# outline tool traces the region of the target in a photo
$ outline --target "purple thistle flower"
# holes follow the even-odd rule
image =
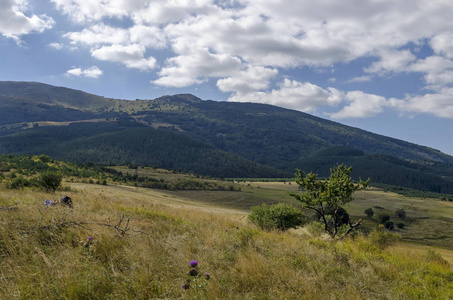
[[[198,266],[198,261],[193,260],[191,261],[190,261],[189,265],[194,268]]]
[[[211,277],[209,273],[207,272],[204,273],[204,278],[207,280],[209,280]]]
[[[88,240],[91,241],[94,239],[92,236],[88,236]]]
[[[185,280],[187,281],[182,285],[181,286],[182,289],[186,290],[190,288],[190,281],[189,280]]]

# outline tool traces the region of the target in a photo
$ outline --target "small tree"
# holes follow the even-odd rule
[[[396,216],[399,218],[404,220],[406,217],[406,213],[404,209],[400,208],[401,209],[397,209],[395,212]]]
[[[41,173],[38,180],[38,184],[45,189],[49,191],[53,191],[54,192],[57,188],[61,186],[62,176],[61,174],[55,172],[49,171],[48,171]]]
[[[365,181],[359,180],[358,184],[354,184],[351,177],[349,176],[352,172],[352,167],[347,167],[342,164],[330,170],[330,176],[328,180],[317,180],[317,175],[312,173],[306,174],[298,169],[297,172],[296,183],[300,185],[301,190],[306,191],[301,194],[292,193],[291,195],[301,202],[303,207],[314,211],[318,214],[326,232],[333,238],[337,236],[339,229],[343,226],[343,222],[339,221],[345,216],[341,207],[353,200],[352,194],[356,191],[364,189],[368,186],[369,180]],[[361,224],[361,219],[353,225],[349,217],[347,222],[349,226],[348,230],[344,233],[343,237],[350,233],[353,229]]]
[[[379,220],[381,224],[385,224],[386,222],[390,220],[390,215],[386,214],[380,214],[379,216]]]
[[[395,229],[394,228],[394,223],[391,221],[386,221],[384,224],[385,228],[391,230]]]
[[[304,224],[306,219],[302,212],[298,208],[282,203],[278,203],[269,206],[265,204],[260,206],[256,206],[252,207],[252,212],[249,216],[249,220],[260,227],[261,229],[268,230],[276,229],[284,231],[291,228],[295,228]]]
[[[374,212],[372,208],[369,208],[365,209],[364,213],[369,217],[372,218],[374,216]]]

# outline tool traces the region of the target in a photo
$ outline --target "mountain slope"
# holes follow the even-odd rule
[[[453,180],[453,157],[434,149],[387,137],[319,118],[305,113],[264,104],[205,101],[188,94],[161,97],[154,100],[141,100],[133,101],[109,99],[74,90],[37,83],[15,82],[0,82],[0,153],[47,154],[60,159],[109,163],[133,162],[139,164],[156,164],[169,168],[176,168],[210,175],[230,177],[273,177],[284,174],[291,176],[296,168],[324,174],[336,163],[346,163],[354,166],[356,176],[371,177],[373,181],[441,192],[451,191],[450,184]],[[354,155],[339,155],[339,146],[344,147],[342,151],[355,151]],[[184,159],[178,159],[177,143],[181,144]],[[149,142],[148,136],[159,137],[158,142]],[[59,125],[59,127],[41,127],[45,125]],[[228,163],[232,169],[225,168]],[[83,121],[89,123],[73,123]],[[55,121],[60,123],[43,122]]]
[[[222,151],[196,141],[177,133],[158,130],[141,125],[134,122],[129,123],[121,122],[95,124],[78,123],[63,127],[45,127],[23,131],[8,136],[0,137],[0,153],[11,153],[37,155],[44,153],[58,159],[81,162],[94,162],[108,165],[131,164],[158,166],[163,168],[181,170],[218,177],[283,177],[288,175],[275,169],[252,162],[233,154]]]

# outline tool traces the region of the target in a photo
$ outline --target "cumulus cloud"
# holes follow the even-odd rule
[[[34,15],[28,16],[26,14],[28,7],[27,1],[21,0],[4,0],[0,2],[0,34],[8,38],[11,38],[20,43],[20,36],[35,32],[41,32],[52,27],[55,23],[53,19],[45,15],[39,15],[41,16]]]
[[[352,92],[347,92],[344,98],[348,104],[343,107],[343,109],[335,113],[329,114],[329,116],[335,119],[352,118],[363,118],[370,117],[374,116],[382,111],[384,107],[389,106],[389,103],[385,97],[377,96],[379,95],[368,94],[361,91],[350,91]]]
[[[120,0],[105,0],[99,1],[91,0],[93,1],[79,0],[51,0],[56,6],[59,9],[71,17],[73,21],[77,22],[82,24],[86,22],[99,21],[106,17],[117,18],[122,18],[128,16],[128,10],[139,2],[142,1],[132,0],[128,1]]]
[[[431,40],[431,45],[434,51],[438,54],[443,55],[448,58],[453,59],[453,32],[451,31],[446,31],[448,32],[443,32],[434,36]]]
[[[445,118],[449,118],[453,119],[453,88],[442,88],[439,92],[435,93],[430,93],[423,95],[409,95],[404,99],[396,99],[394,98],[390,99],[391,105],[393,106],[403,113],[416,113],[418,114],[429,113],[439,117]]]
[[[74,68],[67,71],[66,74],[67,76],[86,77],[93,78],[97,78],[103,74],[103,71],[96,66],[92,66],[92,67],[86,69],[78,68]]]
[[[424,79],[427,85],[426,88],[434,90],[439,90],[453,83],[453,61],[440,56],[431,56],[424,59],[420,59],[408,67],[407,70],[411,72],[419,72],[424,73]]]
[[[60,43],[53,42],[53,43],[48,44],[49,47],[55,50],[60,50],[64,48],[64,45]]]
[[[300,82],[293,80],[285,79],[280,85],[279,89],[274,89],[269,92],[253,92],[245,94],[236,94],[229,98],[228,101],[237,102],[249,102],[264,103],[283,107],[308,112],[314,112],[319,107],[326,105],[335,105],[340,103],[344,96],[342,92],[334,88],[324,89],[316,85],[306,82]]]
[[[367,73],[377,73],[396,72],[400,72],[407,69],[407,66],[412,62],[416,60],[416,56],[412,54],[409,50],[402,50],[384,49],[379,50],[380,61],[374,63],[369,67],[364,69]]]
[[[218,80],[217,85],[220,90],[224,92],[234,92],[239,95],[243,95],[254,91],[267,89],[269,87],[269,83],[270,79],[274,77],[278,74],[278,70],[264,67],[262,66],[248,66],[246,70],[241,71],[234,75],[230,77]]]
[[[230,101],[248,101],[268,103],[306,111],[313,111],[323,106],[347,105],[331,116],[336,118],[373,116],[385,108],[418,107],[415,103],[433,101],[437,104],[453,83],[453,17],[453,5],[447,1],[413,0],[396,0],[368,1],[354,0],[334,1],[286,0],[282,1],[254,0],[221,1],[207,0],[175,0],[171,1],[111,0],[52,0],[56,7],[84,29],[67,33],[65,37],[73,44],[89,50],[93,58],[122,64],[127,67],[144,71],[156,70],[157,79],[150,81],[156,85],[171,87],[185,87],[215,79],[219,90],[231,93]],[[348,82],[364,82],[372,80],[374,76],[401,73],[419,73],[425,80],[425,88],[433,90],[433,94],[390,101],[382,97],[356,91],[340,91],[333,88],[324,88],[310,83],[282,79],[286,72],[300,68],[334,68],[337,63],[347,63],[361,58],[371,58],[372,62]],[[431,47],[433,54],[430,58],[417,55],[414,45]],[[427,103],[424,111],[438,115],[438,106]],[[116,28],[112,19],[120,20]]]
[[[152,82],[155,84],[163,86],[178,87],[183,87],[198,83],[205,81],[209,77],[223,77],[235,72],[241,68],[241,61],[239,58],[231,56],[227,54],[218,54],[209,52],[209,49],[201,49],[188,54],[175,57],[169,59],[166,66],[158,73],[160,78]]]
[[[102,23],[94,25],[79,32],[71,32],[64,34],[64,37],[69,38],[72,44],[78,43],[93,46],[91,45],[112,44],[122,44],[128,42],[128,35],[127,30],[120,28],[109,27]]]
[[[120,45],[102,46],[101,48],[95,49],[91,51],[92,56],[100,60],[106,61],[110,61],[120,63],[124,65],[129,68],[133,68],[145,71],[153,69],[156,67],[156,59],[153,57],[144,58],[146,50],[144,46],[137,44],[132,44],[125,46]]]

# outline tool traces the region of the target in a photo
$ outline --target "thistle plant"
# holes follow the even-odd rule
[[[187,273],[188,277],[185,282],[181,286],[182,289],[187,290],[191,289],[193,295],[196,299],[201,298],[205,295],[206,291],[206,286],[208,281],[211,277],[209,273],[207,272],[202,273],[199,269],[198,261],[193,260],[188,263],[190,268]]]

